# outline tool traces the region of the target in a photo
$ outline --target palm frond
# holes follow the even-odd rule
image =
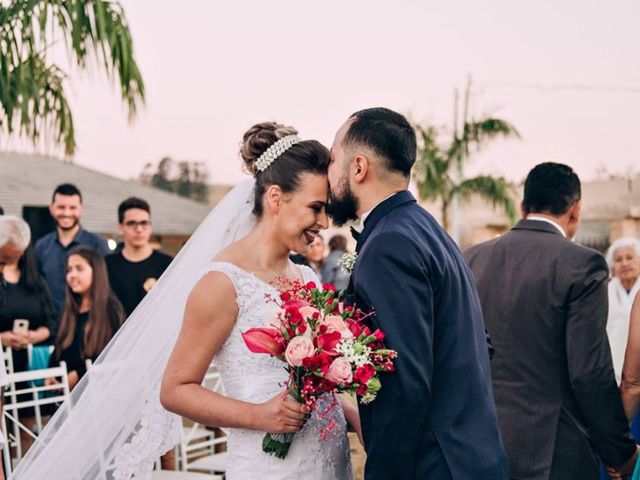
[[[495,207],[501,208],[507,215],[511,223],[515,222],[517,218],[517,210],[516,205],[512,197],[513,189],[512,185],[502,177],[482,176],[478,176],[463,181],[453,187],[450,193],[450,200],[457,195],[464,199],[468,199],[471,195],[476,194],[488,201]]]
[[[43,138],[46,144],[53,144],[63,146],[65,154],[70,155],[75,150],[75,131],[71,109],[66,99],[63,84],[66,74],[55,65],[48,66],[42,56],[37,56],[16,66],[10,71],[8,76],[3,77],[1,86],[3,93],[2,103],[3,111],[1,117],[0,128],[8,134],[14,133],[36,140]]]
[[[476,121],[468,122],[465,124],[462,138],[465,145],[467,156],[469,153],[469,148],[473,145],[478,150],[484,147],[489,141],[498,137],[511,138],[509,137],[521,138],[517,129],[511,124],[503,119],[492,117],[486,117]]]
[[[433,126],[426,127],[415,125],[418,141],[418,145],[417,160],[413,172],[418,188],[420,197],[425,200],[433,200],[442,197],[444,193],[448,190],[451,183],[451,179],[449,173],[451,159],[443,154],[443,150],[438,145],[438,130]]]
[[[51,42],[61,34],[72,62],[80,68],[86,68],[88,60],[93,56],[101,64],[101,68],[108,78],[118,83],[122,99],[128,107],[129,119],[133,118],[144,101],[145,92],[143,79],[136,61],[133,49],[133,43],[123,9],[117,1],[109,0],[14,0],[5,6],[0,3],[0,128],[9,133],[15,132],[18,123],[18,134],[29,136],[36,143],[45,128],[55,127],[52,137],[57,144],[63,144],[66,154],[73,153],[75,146],[72,114],[68,104],[63,86],[65,75],[61,68],[47,61],[47,51]],[[44,94],[47,98],[37,97]]]

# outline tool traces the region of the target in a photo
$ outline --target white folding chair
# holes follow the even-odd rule
[[[178,450],[179,467],[181,471],[188,472],[192,471],[224,474],[227,467],[227,451],[216,452],[216,448],[222,445],[226,445],[227,438],[224,429],[218,430],[223,432],[223,436],[216,437],[216,432],[194,422],[192,425],[184,426],[181,433],[181,438]],[[222,392],[222,385],[219,372],[211,364],[203,382],[203,387],[216,392]]]
[[[151,477],[152,480],[223,480],[223,476],[192,472],[179,471],[159,470],[153,470]]]
[[[35,439],[38,435],[20,422],[20,409],[33,407],[38,424],[37,434],[42,430],[42,406],[53,405],[64,403],[65,408],[70,408],[68,375],[65,362],[61,362],[59,367],[8,374],[9,385],[4,394],[5,402],[2,418],[2,429],[6,436],[6,441],[3,447],[3,455],[5,466],[5,473],[8,477],[11,471],[22,457],[22,451],[20,437],[20,432],[23,431]],[[52,378],[61,382],[56,385],[45,385],[46,380]],[[12,423],[11,432],[7,428],[7,419]],[[13,448],[16,456],[11,456]]]
[[[14,373],[13,352],[13,350],[9,347],[5,347],[3,350],[3,354],[5,366],[7,374],[10,374]]]

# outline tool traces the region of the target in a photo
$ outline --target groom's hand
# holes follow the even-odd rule
[[[256,417],[256,429],[270,433],[287,433],[298,432],[304,425],[310,415],[308,407],[293,400],[286,396],[286,393],[280,393],[265,403],[258,405],[258,411]]]
[[[617,467],[607,467],[607,472],[612,479],[619,479],[624,478],[633,474],[636,464],[640,450],[640,446],[637,446],[635,452],[632,456],[624,465]]]

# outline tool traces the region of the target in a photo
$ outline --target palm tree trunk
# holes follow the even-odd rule
[[[449,224],[448,211],[449,206],[448,202],[443,201],[442,206],[442,212],[441,210],[442,216],[442,225],[444,229],[444,230],[448,232],[449,228]]]

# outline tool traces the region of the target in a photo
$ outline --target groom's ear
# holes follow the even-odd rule
[[[273,214],[277,214],[279,210],[281,204],[283,200],[283,193],[279,185],[272,185],[266,190],[264,199],[265,203],[265,207]]]
[[[360,155],[358,155],[354,158],[352,166],[354,177],[355,183],[362,183],[365,179],[367,175],[370,166],[367,157]]]

